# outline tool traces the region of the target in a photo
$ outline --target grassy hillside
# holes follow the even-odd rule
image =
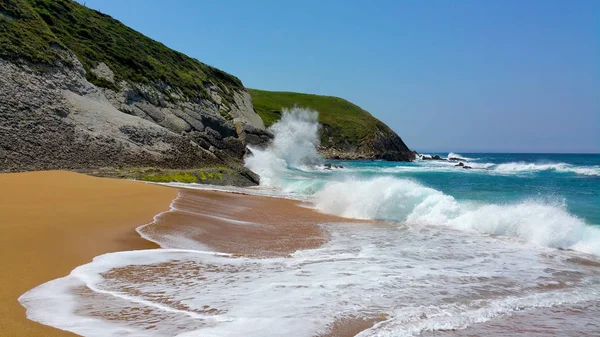
[[[373,138],[379,133],[386,133],[393,134],[392,130],[365,110],[354,104],[338,97],[325,96],[288,92],[274,92],[252,89],[248,89],[252,97],[254,108],[264,121],[266,126],[270,126],[280,118],[282,109],[296,106],[310,108],[319,112],[319,120],[324,126],[321,133],[321,142],[325,145],[329,144],[329,138],[332,137],[335,144],[341,144],[345,143],[357,146]]]
[[[126,26],[109,16],[88,8],[70,0],[0,0],[0,57],[15,60],[25,60],[40,64],[53,64],[63,61],[61,54],[66,47],[74,53],[87,71],[88,80],[94,84],[112,88],[114,84],[95,77],[89,70],[102,62],[106,63],[115,74],[117,84],[121,80],[154,85],[169,93],[163,84],[179,88],[188,99],[209,98],[204,87],[205,83],[209,81],[220,87],[224,93],[229,93],[224,87],[243,88],[241,81],[237,78],[220,70],[204,64],[149,38]]]

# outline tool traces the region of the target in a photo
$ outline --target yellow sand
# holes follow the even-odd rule
[[[296,201],[217,192],[181,190],[138,182],[92,177],[72,172],[56,171],[0,174],[0,267],[2,271],[0,279],[0,336],[73,336],[77,335],[27,320],[24,308],[16,300],[25,292],[45,282],[67,275],[76,267],[91,261],[95,256],[110,252],[154,248],[158,246],[141,238],[134,228],[153,221],[155,215],[167,210],[179,192],[182,198],[190,203],[178,207],[189,208],[193,217],[177,211],[164,214],[154,226],[154,231],[176,232],[180,226],[192,225],[203,230],[203,235],[195,239],[220,251],[256,255],[285,255],[296,250],[316,247],[326,242],[326,237],[318,227],[319,223],[347,220],[299,207]],[[335,322],[330,332],[321,337],[349,337],[369,327],[382,317],[351,319]],[[204,213],[246,221],[259,222],[262,226],[244,228],[203,216]],[[240,207],[246,211],[235,211]]]
[[[156,248],[154,244],[144,240],[135,232],[135,227],[152,221],[154,215],[169,209],[170,202],[177,196],[177,190],[143,183],[121,180],[91,177],[77,173],[58,171],[0,174],[0,336],[75,336],[69,333],[27,320],[24,308],[16,301],[20,295],[42,283],[67,275],[73,269],[92,260],[95,256],[109,252],[138,249]]]

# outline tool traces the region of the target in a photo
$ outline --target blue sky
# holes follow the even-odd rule
[[[166,1],[144,0],[85,0],[86,5],[110,15],[146,35],[168,46],[239,77],[246,87],[282,91],[293,91],[338,96],[349,100],[367,110],[393,128],[410,147],[419,151],[600,152],[600,1],[497,0],[423,1],[378,0],[374,1],[328,0],[281,1],[260,0],[250,1]]]

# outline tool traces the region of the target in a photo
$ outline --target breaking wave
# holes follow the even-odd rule
[[[446,170],[455,166],[459,158],[476,171],[462,171],[465,172],[481,172],[481,170],[485,170],[493,174],[529,174],[547,171],[562,173],[567,173],[588,176],[600,176],[600,165],[579,166],[561,162],[555,163],[549,163],[515,162],[499,163],[483,162],[478,158],[471,158],[458,154],[450,152],[444,160],[420,160],[416,161],[417,167],[421,167],[427,170],[435,170],[436,168]],[[430,154],[420,154],[420,159],[430,159],[434,156]],[[451,161],[452,157],[456,160]]]
[[[318,129],[319,125],[317,121],[318,113],[309,109],[295,107],[291,109],[284,109],[281,119],[268,129],[275,135],[272,143],[265,149],[249,146],[252,154],[245,159],[245,166],[261,176],[261,186],[280,186],[282,180],[289,169],[304,169],[319,164],[322,160],[316,149],[319,143]]]
[[[391,177],[381,177],[368,180],[329,182],[315,197],[315,207],[321,211],[350,218],[391,220],[416,224],[423,224],[450,227],[456,229],[512,237],[540,246],[575,250],[600,256],[600,229],[589,226],[581,219],[569,213],[565,205],[555,204],[533,200],[529,200],[513,204],[491,204],[467,202],[461,202],[449,195],[407,179],[399,179]]]
[[[506,204],[460,201],[440,191],[422,185],[412,180],[390,176],[378,176],[367,178],[358,178],[357,171],[345,176],[314,176],[320,170],[316,165],[323,161],[317,153],[318,137],[317,113],[308,109],[294,108],[284,111],[282,119],[270,128],[275,136],[272,144],[264,150],[251,148],[253,155],[246,159],[246,166],[261,175],[261,185],[273,187],[287,194],[311,195],[316,208],[323,212],[350,218],[384,220],[449,227],[455,229],[516,238],[520,241],[545,247],[577,250],[581,252],[600,255],[600,229],[586,224],[584,220],[568,212],[566,204],[537,200],[528,200]],[[500,164],[469,162],[473,170],[464,170],[453,167],[456,161],[434,161],[426,160],[415,166],[379,167],[373,169],[381,173],[391,173],[408,169],[425,170],[452,170],[462,172],[481,171],[505,174],[551,170],[588,175],[600,175],[600,168],[596,166],[580,167],[562,163],[557,164],[509,163]],[[455,153],[449,153],[447,158],[460,158],[474,160]],[[314,173],[305,177],[300,173]]]
[[[478,158],[472,158],[464,156],[460,154],[455,154],[457,153],[450,152],[447,156],[446,160],[447,159],[451,159],[453,158],[458,159],[462,159],[466,161],[476,160]]]
[[[555,163],[541,164],[521,162],[513,162],[511,163],[498,164],[492,169],[496,172],[503,173],[524,173],[529,172],[554,171],[564,173],[573,173],[581,175],[594,176],[600,176],[600,166],[577,166],[564,163]]]

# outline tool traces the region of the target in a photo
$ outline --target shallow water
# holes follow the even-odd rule
[[[296,251],[290,257],[256,258],[190,250],[169,249],[113,253],[97,257],[92,263],[77,268],[68,277],[50,282],[31,291],[21,299],[31,318],[88,336],[169,336],[311,336],[326,333],[330,325],[345,318],[359,317],[368,318],[379,317],[382,321],[359,336],[414,336],[426,332],[445,333],[457,329],[474,328],[489,321],[501,326],[504,318],[530,311],[546,315],[543,309],[572,311],[572,307],[589,305],[600,300],[600,262],[578,253],[531,246],[509,239],[464,232],[436,226],[410,226],[393,223],[330,223],[322,225],[331,239],[320,248]],[[591,319],[583,315],[573,315],[571,322]],[[563,325],[557,325],[555,332],[563,331]]]

